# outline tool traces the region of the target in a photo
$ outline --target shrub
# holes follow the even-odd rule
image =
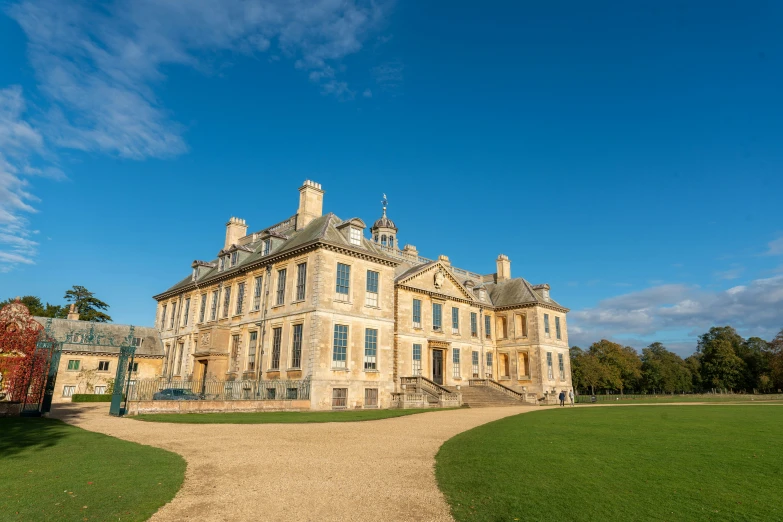
[[[72,397],[72,402],[111,402],[112,398],[112,394],[73,394]]]

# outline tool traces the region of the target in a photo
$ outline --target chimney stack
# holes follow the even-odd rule
[[[300,230],[304,228],[312,221],[322,216],[323,208],[323,191],[320,184],[310,180],[305,180],[303,186],[299,188],[300,194],[299,206],[296,219],[296,230]]]
[[[72,303],[70,305],[67,317],[68,320],[79,320],[80,315],[76,306],[76,304]]]
[[[510,267],[511,263],[508,257],[504,254],[500,254],[496,261],[497,269],[496,274],[496,278],[498,282],[507,280],[511,279],[511,269]]]
[[[247,229],[248,227],[244,219],[233,217],[226,223],[226,235],[224,249],[228,248],[233,244],[237,244],[239,239],[247,235]]]

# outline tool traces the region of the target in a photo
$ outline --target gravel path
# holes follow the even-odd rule
[[[500,418],[544,408],[531,406],[466,409],[433,412],[377,421],[314,424],[194,425],[153,423],[110,417],[106,405],[67,404],[54,406],[52,416],[85,429],[144,444],[160,447],[181,454],[187,461],[186,481],[174,499],[149,520],[158,521],[204,520],[210,521],[279,519],[289,521],[330,521],[405,520],[452,521],[447,504],[436,485],[433,470],[435,454],[444,441],[461,432]]]

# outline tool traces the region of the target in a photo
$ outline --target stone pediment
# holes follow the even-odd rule
[[[450,297],[472,301],[476,300],[474,295],[463,286],[450,271],[449,267],[439,262],[435,262],[408,276],[398,281],[397,284],[421,290],[429,293],[442,295]]]

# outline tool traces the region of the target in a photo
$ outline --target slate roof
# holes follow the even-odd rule
[[[333,213],[328,213],[310,222],[307,226],[300,230],[287,230],[285,235],[267,233],[270,229],[257,233],[258,239],[246,245],[248,252],[242,254],[236,266],[219,271],[219,258],[211,262],[212,266],[201,266],[197,280],[193,282],[192,275],[186,277],[165,291],[161,295],[193,286],[197,284],[207,284],[215,278],[241,272],[250,266],[266,259],[270,259],[316,242],[320,242],[340,246],[373,255],[397,263],[401,261],[386,254],[379,246],[363,236],[361,246],[352,244],[349,240],[337,227],[344,222]],[[264,240],[272,236],[272,248],[265,256],[263,252]]]
[[[514,278],[507,280],[494,283],[484,283],[494,307],[502,307],[520,304],[534,303],[541,304],[545,304],[565,309],[562,305],[551,299],[545,299],[542,294],[535,290],[531,284],[523,278]]]
[[[110,323],[96,323],[85,321],[62,319],[51,319],[51,330],[55,339],[63,343],[61,350],[96,353],[107,353],[118,354],[120,347],[128,336],[130,325]],[[163,356],[164,352],[159,333],[155,328],[134,326],[134,337],[143,338],[141,345],[136,348],[136,355]],[[43,317],[32,317],[44,327],[50,319]]]

